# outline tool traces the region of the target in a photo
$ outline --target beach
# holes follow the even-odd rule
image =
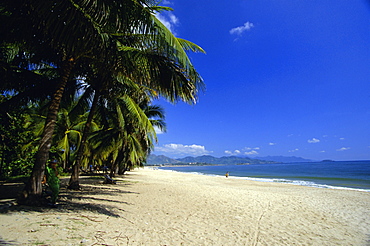
[[[0,209],[0,235],[3,245],[370,245],[370,192],[347,190],[316,188],[280,183],[267,183],[247,180],[209,176],[144,168],[136,169],[117,179],[117,185],[103,185],[102,180],[90,178],[81,178],[82,191],[70,191],[63,188],[60,195],[60,205],[56,208],[35,208],[15,205]]]

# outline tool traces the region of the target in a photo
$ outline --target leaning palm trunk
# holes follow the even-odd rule
[[[86,121],[83,132],[81,141],[76,155],[75,164],[73,165],[71,177],[70,177],[68,189],[71,189],[76,190],[80,189],[79,180],[79,172],[82,158],[86,144],[87,139],[89,135],[90,130],[93,117],[97,108],[98,102],[100,95],[100,90],[96,90],[92,104],[90,110],[87,121]]]
[[[115,176],[118,172],[120,164],[121,163],[123,162],[125,155],[124,148],[121,148],[119,152],[118,153],[117,157],[112,166],[111,170],[110,175],[112,178],[115,177]]]
[[[126,171],[130,171],[129,165],[126,163],[124,163],[120,165],[119,164],[118,175],[124,175]]]
[[[46,163],[49,158],[49,152],[51,147],[52,141],[52,135],[53,135],[58,113],[59,108],[65,87],[69,78],[72,69],[74,65],[73,59],[70,59],[63,62],[61,66],[61,76],[55,92],[53,95],[49,108],[42,136],[36,157],[35,165],[33,167],[32,173],[28,182],[19,200],[20,203],[24,204],[35,205],[40,204],[41,200],[40,198],[42,194],[42,181],[44,174]]]

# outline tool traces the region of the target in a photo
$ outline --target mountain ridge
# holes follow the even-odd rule
[[[152,154],[147,157],[147,165],[161,165],[168,164],[172,165],[187,164],[213,164],[222,165],[222,164],[226,165],[231,164],[229,165],[244,164],[256,164],[279,163],[306,162],[312,162],[312,160],[306,159],[299,157],[291,156],[287,157],[281,156],[270,156],[253,158],[236,156],[230,156],[216,157],[209,155],[204,155],[195,157],[189,156],[181,158],[176,158],[176,159],[168,157],[163,155],[158,155]]]

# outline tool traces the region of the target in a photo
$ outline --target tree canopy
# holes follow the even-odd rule
[[[155,126],[165,129],[163,109],[152,104],[152,100],[161,96],[172,102],[183,101],[190,103],[195,103],[200,90],[204,89],[203,81],[188,57],[189,52],[205,52],[202,48],[189,41],[175,37],[156,17],[157,11],[170,11],[170,8],[158,6],[157,1],[145,0],[82,0],[72,1],[56,0],[47,2],[36,0],[5,0],[0,3],[0,69],[1,86],[0,114],[2,142],[0,160],[0,174],[2,178],[20,173],[31,175],[25,190],[24,202],[31,203],[41,195],[41,183],[46,163],[51,157],[60,159],[66,170],[73,169],[70,184],[71,188],[78,188],[78,177],[81,167],[93,164],[112,166],[112,173],[145,163],[147,157],[156,141]]]

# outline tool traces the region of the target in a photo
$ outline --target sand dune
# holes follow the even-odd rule
[[[221,177],[214,177],[157,170],[141,169],[130,172],[116,185],[103,185],[89,179],[83,179],[83,191],[62,191],[59,208],[42,208],[38,209],[21,206],[15,206],[0,210],[0,236],[4,242],[22,245],[370,245],[370,192],[312,188],[278,183],[265,183]]]

